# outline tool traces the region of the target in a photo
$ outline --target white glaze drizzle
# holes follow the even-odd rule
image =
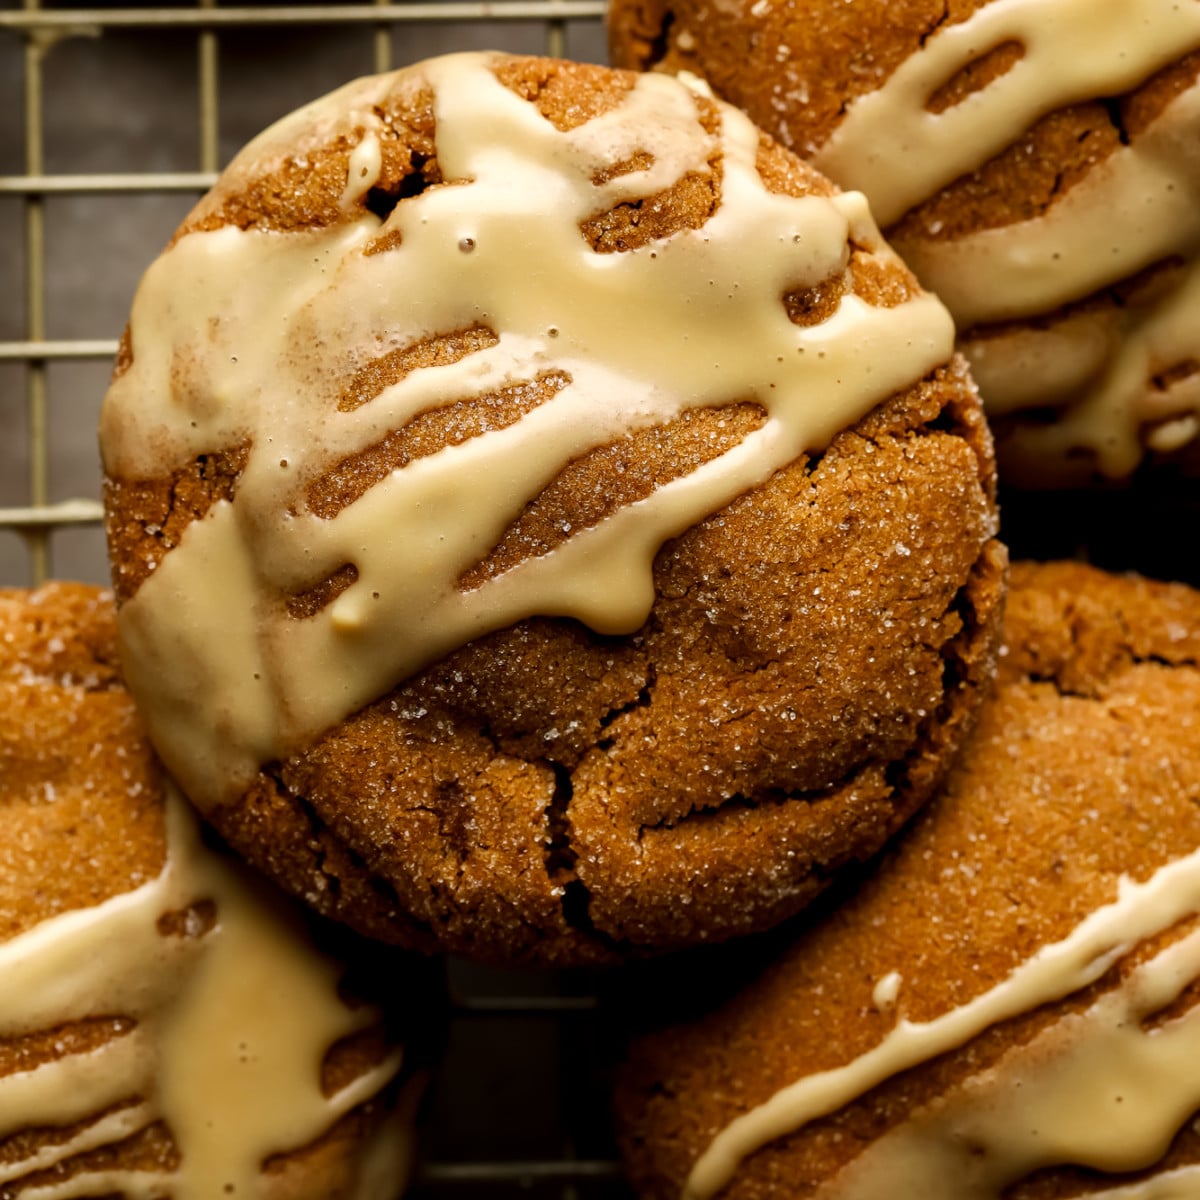
[[[378,137],[373,133],[366,133],[350,155],[347,173],[347,181],[340,202],[342,208],[351,208],[374,187],[378,181],[382,168],[382,150]]]
[[[717,143],[699,126],[694,92],[666,77],[642,77],[617,109],[563,134],[496,79],[485,56],[457,54],[420,67],[434,89],[438,163],[452,187],[435,188],[397,205],[382,229],[402,236],[387,253],[361,253],[381,227],[371,214],[329,230],[284,235],[230,228],[184,237],[150,269],[134,303],[132,366],[107,397],[101,438],[110,475],[147,476],[248,435],[254,444],[235,497],[194,524],[119,616],[131,686],[149,712],[154,742],[192,799],[207,807],[245,783],[257,767],[325,730],[423,666],[477,636],[534,614],[574,616],[602,633],[631,632],[643,622],[653,601],[651,562],[661,544],[848,426],[881,400],[948,360],[953,332],[945,309],[928,296],[885,310],[848,296],[825,324],[801,329],[789,321],[781,297],[844,269],[849,240],[885,254],[861,196],[789,198],[767,192],[755,168],[759,134],[742,115],[721,107],[721,204],[704,225],[627,253],[596,254],[581,234],[580,223],[619,202],[665,189],[689,171],[703,171]],[[755,400],[767,410],[767,423],[721,457],[469,592],[456,583],[570,459],[642,427],[667,421],[687,407]],[[552,366],[572,382],[518,422],[413,462],[329,520],[302,511],[302,484],[430,407],[520,381]],[[481,322],[500,342],[449,366],[417,371],[353,412],[334,412],[338,372],[400,346]],[[354,85],[307,114],[328,127],[374,130],[376,101],[396,82],[385,77]],[[285,615],[282,594],[316,582],[349,561],[359,579],[318,615],[300,622]],[[653,156],[648,168],[596,184],[595,173],[642,151]]]
[[[1141,440],[1160,450],[1178,449],[1194,435],[1200,416],[1200,373],[1193,373],[1166,387],[1157,386],[1154,378],[1176,365],[1200,359],[1200,259],[1195,259],[1178,284],[1142,311],[1142,316],[1120,331],[1119,347],[1079,389],[1074,402],[1053,424],[1025,424],[1014,430],[1009,439],[1034,478],[1045,477],[1053,464],[1078,447],[1087,449],[1102,472],[1117,479],[1133,470],[1139,460]],[[1083,375],[1092,359],[1088,338],[1104,343],[1104,334],[1085,319],[1081,326],[1085,343],[1076,347],[1078,357],[1067,354],[1063,365]],[[1007,370],[1000,368],[1004,380],[995,389],[1000,401],[992,407],[1006,412],[1007,380],[1015,378],[1027,361],[1020,354],[1009,357]],[[1003,338],[997,347],[982,343],[988,363],[1004,356]],[[1051,334],[1033,334],[1033,345]],[[963,348],[970,358],[974,348],[969,340]]]
[[[871,1144],[816,1195],[821,1200],[887,1200],[898,1195],[952,1200],[996,1200],[1011,1185],[1040,1169],[1073,1163],[1115,1175],[1150,1168],[1162,1157],[1175,1133],[1200,1107],[1200,1074],[1179,1067],[1200,1057],[1200,1010],[1194,1008],[1160,1027],[1147,1029],[1143,1024],[1173,1001],[1187,984],[1200,977],[1200,934],[1193,933],[1135,970],[1128,979],[1081,1014],[1065,1017],[1027,1044],[1011,1050],[992,1068],[968,1080],[961,1088],[911,1117]]]
[[[1113,151],[1039,217],[944,241],[900,239],[908,263],[950,307],[963,328],[1050,312],[1178,253],[1192,254],[1200,241],[1200,84],[1183,93],[1169,108],[1169,118],[1153,122],[1132,144]]]
[[[337,995],[341,966],[312,949],[295,916],[240,869],[204,849],[194,818],[172,789],[167,802],[167,862],[157,879],[94,907],[58,915],[0,946],[0,1036],[19,1036],[94,1017],[123,1017],[137,1024],[90,1052],[67,1054],[31,1070],[0,1077],[0,1138],[30,1128],[63,1126],[113,1109],[62,1143],[44,1145],[26,1158],[0,1166],[0,1182],[12,1184],[84,1152],[116,1143],[161,1119],[170,1129],[182,1161],[168,1183],[176,1200],[209,1200],[229,1194],[248,1200],[266,1195],[265,1158],[309,1145],[353,1108],[376,1095],[400,1067],[398,1051],[329,1098],[321,1090],[321,1066],[329,1047],[379,1018],[371,1006],[350,1010]],[[61,1200],[115,1190],[133,1200],[160,1196],[167,1178],[163,1174],[113,1167],[78,1173],[19,1191],[30,1200]],[[203,900],[215,905],[216,924],[200,936],[167,936],[157,926],[162,915],[185,911]],[[401,1186],[399,1174],[382,1184],[376,1170],[368,1187],[365,1171],[354,1191],[355,1200],[389,1200]],[[405,1132],[389,1121],[397,1156],[406,1154]]]
[[[1200,2],[1190,0],[993,0],[964,21],[938,29],[880,88],[855,100],[814,161],[844,186],[863,189],[884,225],[1010,146],[1038,118],[1067,104],[1129,92],[1160,69],[1200,46]],[[922,280],[946,302],[962,329],[1050,314],[1173,256],[1195,263],[1200,246],[1200,88],[1198,84],[1180,95],[1128,145],[1115,150],[1036,218],[953,238],[904,233],[894,243]],[[1017,334],[963,341],[990,413],[1012,412],[1019,407],[1053,405],[1067,409],[1061,426],[1021,426],[1007,448],[1006,459],[1028,484],[1054,480],[1066,455],[1083,450],[1100,473],[1116,479],[1130,474],[1143,454],[1143,443],[1160,450],[1179,449],[1200,429],[1200,397],[1193,388],[1164,398],[1152,382],[1157,375],[1197,357],[1200,299],[1189,289],[1180,336],[1180,303],[1164,297],[1129,305],[1118,315],[1098,314],[1041,322]],[[931,95],[971,62],[1004,42],[1019,42],[1025,53],[1005,74],[941,113],[925,108]],[[1167,417],[1145,411],[1167,405]],[[1147,361],[1148,345],[1161,353]],[[1144,427],[1164,420],[1157,433]]]
[[[903,978],[899,971],[892,971],[878,978],[872,991],[872,1004],[878,1011],[887,1011],[895,1007],[898,997]]]
[[[992,0],[964,21],[940,27],[879,88],[854,99],[837,128],[813,158],[833,178],[868,195],[878,220],[886,226],[951,181],[980,167],[1013,142],[1015,135],[1043,115],[1073,103],[1126,92],[1200,44],[1200,2],[1191,0]],[[925,105],[937,90],[983,54],[1007,42],[1021,43],[1025,54],[1004,75],[944,111],[931,113]]]
[[[1200,855],[1200,850],[1164,867],[1143,884],[1122,879],[1117,900],[1091,914],[1062,941],[1044,947],[994,988],[928,1022],[913,1023],[901,1016],[888,1034],[873,1048],[847,1064],[796,1081],[721,1130],[694,1164],[682,1193],[684,1200],[709,1200],[731,1181],[743,1159],[771,1142],[845,1106],[889,1078],[965,1044],[991,1026],[1077,992],[1099,978],[1136,945],[1200,911]],[[1120,1033],[1129,1006],[1153,1013],[1200,975],[1200,936],[1193,935],[1137,970],[1134,984],[1124,986],[1115,999],[1098,1003],[1088,1015],[1100,1038],[1121,1039],[1121,1052],[1152,1084],[1160,1065],[1153,1036]],[[1176,1090],[1163,1085],[1140,1090],[1135,1133],[1111,1123],[1104,1141],[1105,1161],[1145,1156],[1145,1140],[1130,1152],[1128,1142],[1139,1135],[1162,1149],[1180,1125],[1193,1091],[1200,1104],[1200,1086],[1194,1079],[1181,1106]],[[1013,1143],[1029,1158],[1028,1128],[1000,1116],[988,1127],[993,1138],[1008,1140],[998,1161],[1018,1157]],[[1105,1064],[1085,1052],[1076,1058],[1076,1069],[1105,1070]],[[1031,1137],[1041,1147],[1067,1119],[1061,1117]],[[1186,1021],[1181,1038],[1200,1038],[1200,1017]],[[849,1193],[856,1198],[875,1195],[855,1182]],[[998,1188],[968,1194],[998,1198]],[[1022,1092],[1023,1099],[1033,1106],[1037,1096]],[[918,1188],[910,1194],[937,1195]]]

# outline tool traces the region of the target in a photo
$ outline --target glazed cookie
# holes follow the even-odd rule
[[[103,419],[108,525],[126,665],[158,748],[190,796],[240,852],[319,910],[384,941],[499,961],[605,961],[761,929],[801,909],[842,865],[874,853],[928,795],[964,733],[990,672],[1003,584],[988,434],[945,313],[881,242],[860,197],[843,196],[729,108],[676,80],[536,59],[462,54],[352,84],[271,128],[238,157],[143,280]]]
[[[117,668],[113,597],[90,587],[63,584],[32,592],[0,591],[0,1072],[0,1198],[143,1200],[168,1194],[186,1200],[235,1195],[243,1200],[393,1200],[402,1190],[409,1155],[415,1082],[381,1010],[341,995],[347,965],[317,950],[294,912],[243,869],[206,846],[189,809],[163,780]]]
[[[1200,470],[1200,94],[1200,7],[1170,0],[872,0],[612,0],[611,33],[614,60],[621,65],[697,71],[777,138],[813,161],[843,187],[863,189],[894,247],[952,310],[995,429],[1002,478],[1027,486],[1125,479],[1144,461],[1195,478]]]
[[[625,1067],[618,1104],[628,1167],[642,1196],[666,1199],[953,1197],[957,1200],[1134,1200],[1195,1194],[1200,1174],[1200,1078],[1192,1068],[1200,1036],[1200,593],[1071,564],[1015,565],[1008,605],[1007,642],[996,690],[947,786],[850,900],[800,934],[771,965],[722,1007],[684,1026],[645,1036]]]

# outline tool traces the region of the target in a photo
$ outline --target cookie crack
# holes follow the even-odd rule
[[[977,588],[986,588],[985,579],[990,571],[1003,569],[1003,547],[993,540],[985,545],[963,584],[954,595],[944,615],[956,614],[962,624],[959,632],[942,646],[942,696],[939,705],[917,726],[912,745],[905,755],[884,767],[884,777],[893,797],[904,795],[930,750],[936,747],[938,741],[961,744],[973,727],[978,711],[978,704],[967,705],[965,711],[959,698],[963,691],[990,687],[993,656],[973,653],[985,637],[985,625],[972,599]]]
[[[1110,122],[1117,134],[1122,145],[1126,146],[1130,145],[1131,137],[1125,122],[1121,99],[1117,97],[1111,97],[1100,100]]]
[[[547,843],[544,855],[545,867],[554,892],[560,901],[565,924],[613,953],[621,953],[625,943],[596,927],[591,915],[591,891],[576,872],[577,855],[571,840],[569,808],[574,792],[572,774],[564,764],[553,759],[545,758],[536,761],[554,774],[554,787],[552,796],[546,810]]]
[[[972,599],[987,573],[995,567],[996,542],[989,542],[946,608],[944,615],[956,614],[960,622],[959,632],[940,647],[942,660],[942,696],[939,705],[916,726],[911,747],[905,755],[883,767],[883,775],[899,811],[906,816],[912,807],[905,794],[913,787],[922,788],[913,778],[938,737],[955,737],[956,714],[962,712],[962,690],[986,685],[986,670],[981,679],[974,651],[985,631]],[[795,802],[816,803],[852,785],[856,779],[882,764],[864,759],[838,779],[820,788],[793,790],[767,787],[753,793],[735,792],[713,804],[697,803],[682,815],[639,824],[636,836],[640,843],[648,833],[676,828],[687,822],[725,820],[730,813]],[[752,713],[731,715],[730,722],[741,720]]]
[[[313,855],[313,870],[323,882],[323,890],[337,903],[341,897],[342,882],[339,876],[325,866],[328,854],[320,835],[328,829],[316,812],[314,807],[307,799],[292,792],[284,781],[281,764],[270,764],[261,768],[261,774],[270,781],[277,795],[288,804],[294,806],[304,817],[309,827],[309,847]]]
[[[332,840],[365,885],[389,907],[389,920],[403,922],[429,939],[434,939],[433,925],[417,915],[403,902],[395,886],[371,867],[364,856],[353,846],[337,836],[309,799],[290,788],[284,779],[282,763],[271,763],[260,768],[260,774],[270,782],[281,799],[303,817],[308,826],[308,847],[312,857],[309,869],[322,881],[325,904],[340,921],[345,919],[340,912],[345,884],[342,874],[326,865],[331,855],[326,840]]]
[[[379,218],[381,222],[386,222],[401,201],[419,196],[439,181],[434,176],[437,164],[433,156],[414,151],[410,154],[410,171],[393,183],[383,186],[373,186],[367,192],[363,202],[366,209]],[[431,171],[427,174],[424,168],[433,163]]]
[[[1100,687],[1111,683],[1117,670],[1143,666],[1153,666],[1168,670],[1183,669],[1200,669],[1200,658],[1190,656],[1174,659],[1158,654],[1139,654],[1128,644],[1122,644],[1118,647],[1119,655],[1093,683]],[[1073,686],[1064,679],[1060,670],[1034,671],[1025,672],[1023,677],[1030,685],[1045,685],[1053,688],[1058,697],[1065,699],[1077,699],[1106,704],[1105,697],[1094,687]]]
[[[663,61],[670,49],[671,31],[677,20],[675,12],[668,10],[663,13],[662,20],[656,33],[648,39],[646,57],[641,66],[642,70],[647,70]]]
[[[623,705],[612,707],[601,716],[598,725],[600,730],[607,729],[623,716],[652,706],[654,690],[657,684],[657,670],[654,662],[649,662],[646,668],[645,681],[635,697]],[[613,738],[602,738],[597,741],[597,748],[603,751],[611,749],[614,743]]]
[[[756,794],[734,793],[712,805],[698,802],[683,814],[640,824],[636,835],[639,844],[647,833],[673,830],[681,826],[727,819],[731,811],[753,811],[795,802],[816,803],[835,794],[850,783],[868,764],[860,764],[843,778],[819,788],[790,791],[782,789],[764,789]]]

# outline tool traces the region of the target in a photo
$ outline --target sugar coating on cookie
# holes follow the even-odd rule
[[[951,309],[997,431],[1002,465],[1014,481],[1038,484],[1128,477],[1145,457],[1193,460],[1200,419],[1197,328],[1200,323],[1200,82],[1200,8],[1173,0],[965,0],[946,5],[928,0],[856,4],[618,0],[611,17],[614,57],[620,64],[698,70],[771,133],[810,158],[842,186],[863,189],[895,248]]]
[[[624,1137],[632,1171],[645,1197],[760,1197],[787,1179],[789,1195],[866,1200],[899,1194],[984,1200],[1103,1196],[1112,1200],[1190,1193],[1200,1175],[1200,1136],[1190,1123],[1200,1104],[1200,1082],[1181,1066],[1200,1048],[1200,827],[1195,808],[1200,762],[1194,730],[1200,714],[1200,595],[1185,588],[1111,576],[1074,564],[1014,567],[1005,653],[997,689],[946,788],[858,894],[795,942],[733,1002],[691,1026],[649,1037],[634,1052],[623,1082]]]
[[[391,1200],[403,1187],[410,1150],[410,1106],[395,1095],[402,1050],[386,1037],[377,1007],[348,1004],[339,991],[346,966],[316,950],[296,914],[245,872],[204,845],[194,816],[161,774],[118,670],[112,595],[80,585],[49,585],[33,593],[0,591],[0,784],[5,812],[0,864],[0,1028],[0,1188],[5,1196],[58,1200],[87,1194],[147,1199],[168,1190],[182,1200],[208,1200],[221,1195],[277,1200],[339,1196]]]
[[[606,937],[654,943],[706,938],[705,918],[676,913],[673,930],[637,926],[635,864],[645,829],[671,839],[692,811],[761,807],[759,794],[827,788],[867,761],[891,760],[946,700],[943,650],[961,632],[967,660],[983,662],[995,589],[990,451],[943,306],[923,292],[881,240],[860,195],[840,194],[694,83],[500,55],[456,55],[353,84],[286,119],[246,148],[145,276],[102,422],[111,543],[130,683],[146,707],[156,745],[189,794],[244,851],[258,824],[286,820],[293,838],[323,847],[271,868],[313,903],[399,941],[496,949],[491,921],[514,926],[504,939],[588,941],[603,901],[582,921],[563,916],[567,885],[618,872]],[[611,751],[674,666],[646,653],[665,627],[676,663],[706,657],[712,639],[663,620],[663,600],[694,604],[711,587],[710,622],[746,622],[746,666],[725,646],[726,675],[781,659],[725,599],[736,567],[787,575],[753,527],[809,487],[821,453],[836,447],[864,459],[882,452],[842,493],[851,506],[875,469],[896,485],[881,536],[904,570],[942,572],[913,641],[932,653],[895,688],[880,680],[869,722],[886,726],[877,751],[848,714],[856,764],[835,746],[824,765],[736,775],[730,756],[763,757],[717,730],[756,705],[740,683],[697,721],[713,731],[716,784],[694,777],[671,748],[670,780],[614,778]],[[691,699],[640,738],[647,761],[678,738]],[[690,855],[716,902],[729,866],[700,843]],[[799,902],[803,861],[770,884],[775,908]],[[636,810],[619,855],[598,842],[626,802]],[[934,549],[926,502],[962,535],[955,550]],[[893,828],[910,805],[889,802],[863,825]],[[830,858],[859,852],[848,811]],[[675,541],[709,521],[708,548],[698,554]],[[833,538],[851,542],[861,515],[846,511]],[[820,610],[837,596],[814,583],[805,598]],[[849,434],[890,403],[875,433]],[[347,871],[384,887],[343,889]],[[978,588],[949,614],[978,565]],[[871,573],[866,552],[846,579]],[[827,473],[851,469],[834,453]],[[776,499],[745,504],[765,487]]]

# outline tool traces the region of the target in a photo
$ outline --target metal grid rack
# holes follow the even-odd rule
[[[602,0],[524,0],[220,5],[214,0],[110,8],[43,0],[0,1],[0,586],[34,585],[51,576],[106,580],[95,445],[95,419],[135,282],[187,210],[240,144],[277,116],[354,75],[389,69],[440,51],[487,46],[594,60],[603,59]],[[431,1095],[414,1200],[522,1196],[615,1200],[630,1196],[613,1161],[605,1082],[611,1044],[594,982],[586,977],[489,972],[450,964],[451,1021],[444,1065]]]

